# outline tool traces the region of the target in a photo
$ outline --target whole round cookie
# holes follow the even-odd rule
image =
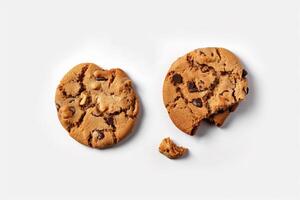
[[[139,108],[139,101],[132,85],[131,81],[124,71],[117,69],[105,70],[94,64],[90,63],[84,63],[76,66],[65,75],[57,88],[56,93],[55,100],[59,119],[62,125],[74,139],[83,144],[95,148],[105,148],[116,144],[128,135],[131,131],[137,119]]]
[[[240,102],[245,99],[248,92],[248,85],[246,77],[247,73],[243,68],[238,58],[233,53],[226,49],[222,48],[199,48],[177,59],[171,66],[165,78],[163,88],[163,97],[165,106],[173,123],[181,130],[188,134],[193,135],[200,123],[204,120],[209,121],[219,126],[221,126],[230,112],[234,111]]]

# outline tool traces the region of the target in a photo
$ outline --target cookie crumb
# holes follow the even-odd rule
[[[178,146],[168,137],[169,138],[164,138],[160,144],[159,149],[160,153],[164,154],[166,156],[171,159],[176,159],[181,157],[187,153],[188,149],[184,147]]]

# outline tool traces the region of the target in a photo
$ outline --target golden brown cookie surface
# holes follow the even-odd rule
[[[116,144],[128,135],[131,131],[136,121],[139,110],[139,101],[129,78],[122,69],[117,69],[105,70],[92,63],[84,63],[78,65],[73,68],[64,76],[56,90],[55,102],[57,107],[58,116],[62,125],[74,139],[83,144],[95,148],[105,148]]]
[[[181,130],[188,134],[193,135],[201,121],[205,119],[211,121],[220,127],[223,123],[231,110],[232,111],[237,107],[238,103],[245,99],[248,92],[248,85],[246,77],[247,73],[243,68],[238,58],[233,53],[226,49],[222,48],[199,48],[177,59],[171,66],[165,78],[163,89],[163,97],[165,106],[173,123]]]

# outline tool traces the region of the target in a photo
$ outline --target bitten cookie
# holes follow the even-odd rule
[[[176,159],[181,157],[187,153],[188,149],[183,147],[178,146],[168,137],[169,138],[164,138],[160,144],[159,149],[160,153],[164,154],[166,156],[171,159]]]
[[[163,97],[165,106],[173,123],[181,130],[188,134],[193,135],[200,123],[204,120],[210,121],[216,125],[221,126],[231,111],[234,111],[240,102],[245,99],[249,89],[246,77],[247,73],[243,68],[238,58],[233,53],[226,49],[222,48],[199,48],[177,59],[171,66],[165,78],[163,88]]]
[[[130,133],[137,119],[139,108],[139,101],[129,78],[122,69],[117,69],[105,70],[92,63],[84,63],[76,66],[65,75],[58,86],[56,92],[55,101],[59,119],[63,127],[69,132],[70,136],[82,144],[95,148],[105,148],[117,144]]]

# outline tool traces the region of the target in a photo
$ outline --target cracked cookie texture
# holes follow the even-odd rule
[[[206,48],[199,48],[177,59],[171,66],[165,78],[163,88],[163,98],[165,106],[173,123],[182,131],[190,135],[194,135],[198,127],[203,120],[208,121],[218,126],[222,125],[231,112],[235,110],[240,102],[244,100],[249,91],[247,79],[247,74],[239,60],[232,52],[224,48],[217,48],[210,47]]]
[[[57,88],[55,97],[55,101],[59,119],[62,125],[69,133],[69,135],[82,144],[95,148],[106,148],[115,145],[127,136],[132,130],[137,119],[139,111],[139,101],[134,89],[131,81],[124,71],[118,68],[114,69],[106,70],[92,63],[82,63],[71,69],[63,78]]]

